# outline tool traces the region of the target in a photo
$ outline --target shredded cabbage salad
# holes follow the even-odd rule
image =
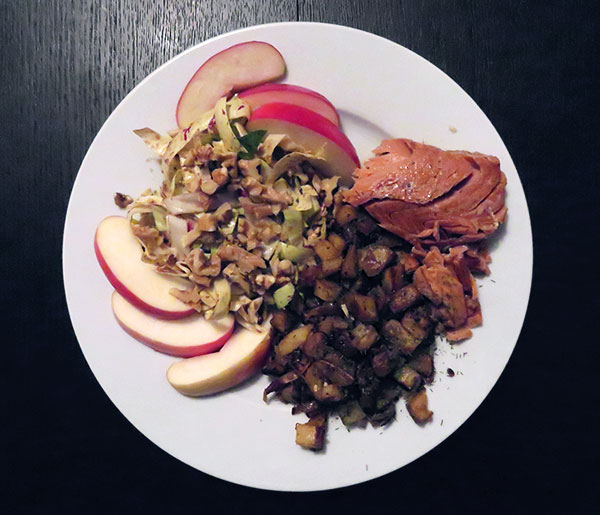
[[[133,233],[142,245],[144,261],[154,264],[159,272],[187,278],[191,284],[187,290],[171,290],[172,294],[210,319],[216,319],[232,311],[240,324],[248,328],[261,330],[269,321],[271,311],[285,307],[294,294],[299,272],[303,267],[316,263],[312,245],[326,237],[326,211],[332,206],[339,177],[323,177],[317,172],[326,162],[317,154],[308,153],[283,134],[267,134],[263,131],[247,132],[246,124],[251,112],[250,106],[235,95],[229,100],[221,98],[214,108],[188,127],[164,135],[147,128],[133,131],[159,156],[163,178],[159,190],[146,190],[128,206],[128,217]]]

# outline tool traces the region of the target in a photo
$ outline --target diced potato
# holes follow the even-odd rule
[[[315,450],[321,450],[324,445],[324,440],[326,429],[326,419],[322,416],[318,416],[303,424],[297,423],[295,427],[296,433],[296,444],[308,449]]]
[[[323,261],[331,260],[340,256],[341,251],[335,247],[332,243],[326,240],[320,240],[314,245],[314,250],[318,257]]]
[[[428,401],[426,391],[423,389],[410,396],[407,402],[407,408],[409,413],[415,422],[420,423],[424,423],[431,419],[433,412],[428,409]]]
[[[328,241],[341,253],[342,253],[345,247],[346,243],[344,239],[345,238],[343,238],[337,234],[333,233],[331,233],[328,237]]]
[[[367,296],[356,293],[349,293],[346,297],[346,304],[351,314],[361,322],[370,322],[377,321],[378,317],[375,301],[372,297]]]
[[[316,331],[310,334],[306,340],[302,345],[302,349],[307,356],[311,358],[318,359],[322,358],[325,354],[327,348],[325,335],[322,332]]]
[[[382,282],[383,287],[387,293],[392,293],[398,290],[403,287],[405,283],[404,276],[404,266],[399,263],[394,266],[388,268],[384,270]]]
[[[340,386],[325,381],[319,371],[319,367],[314,363],[304,372],[304,379],[308,387],[312,394],[317,400],[326,402],[329,401],[339,401],[343,399],[344,395]]]
[[[326,302],[334,301],[337,297],[341,289],[341,286],[333,282],[322,279],[318,279],[315,284],[314,295],[320,299]]]
[[[365,420],[366,415],[360,405],[357,401],[350,401],[339,408],[338,413],[343,423],[347,427],[349,427],[360,422]]]
[[[328,260],[322,262],[321,271],[321,276],[326,277],[340,271],[343,261],[342,257],[339,257]]]
[[[352,346],[361,351],[365,351],[368,349],[378,340],[379,336],[376,329],[371,325],[359,323],[355,327],[352,331],[353,338],[351,342]]]
[[[416,302],[421,299],[421,295],[415,286],[411,284],[403,287],[396,291],[392,297],[390,304],[390,310],[393,313],[397,313],[405,310],[412,306]],[[387,271],[392,269],[388,269]]]
[[[401,321],[402,325],[411,336],[417,339],[423,340],[429,334],[431,327],[431,321],[429,317],[429,311],[422,306],[406,312]]]
[[[359,251],[359,266],[365,273],[369,277],[373,277],[381,273],[390,262],[394,254],[390,248],[380,245],[370,245]]]
[[[292,331],[285,336],[276,347],[275,349],[278,354],[284,356],[290,353],[302,345],[307,339],[313,328],[311,324],[302,326]]]
[[[392,319],[385,323],[382,329],[382,335],[386,341],[388,341],[394,349],[405,355],[411,355],[422,341],[422,339],[414,337],[404,328],[400,321]]]
[[[349,246],[349,248],[344,259],[341,270],[341,274],[343,278],[355,278],[357,274],[358,266],[358,253],[355,245]]]
[[[421,353],[409,360],[408,365],[415,370],[425,378],[430,378],[433,376],[434,368],[433,357],[429,354]]]
[[[338,208],[335,215],[335,218],[338,224],[343,227],[352,221],[356,219],[357,215],[356,209],[352,206],[348,204],[344,204]]]
[[[406,364],[398,369],[394,373],[394,379],[402,386],[409,391],[413,391],[417,389],[421,384],[421,378],[420,374]]]
[[[290,325],[290,318],[289,314],[284,311],[278,311],[274,313],[274,314],[271,320],[271,324],[278,332],[285,333],[289,329]]]
[[[384,348],[372,357],[371,364],[373,369],[376,376],[380,377],[384,377],[388,375],[391,371],[391,364],[388,351]]]

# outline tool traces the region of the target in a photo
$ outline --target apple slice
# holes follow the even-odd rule
[[[216,54],[207,60],[195,73],[186,86],[179,100],[176,113],[177,123],[180,128],[185,128],[198,119],[207,111],[213,108],[219,98],[230,95],[235,92],[281,78],[285,73],[286,68],[284,59],[276,48],[267,43],[259,41],[251,41],[232,46]]]
[[[258,108],[264,104],[277,102],[295,105],[308,109],[326,118],[339,128],[340,122],[338,113],[332,103],[319,93],[303,87],[287,84],[265,84],[238,93],[239,97],[244,99],[254,110]]]
[[[322,171],[329,175],[339,175],[341,184],[349,186],[353,183],[352,174],[360,164],[356,151],[350,141],[337,126],[322,116],[306,108],[294,105],[282,103],[268,103],[253,111],[247,126],[248,131],[265,130],[269,133],[282,134],[288,135],[291,140],[309,152],[318,153],[327,161],[327,168]]]
[[[112,296],[112,307],[116,320],[123,329],[134,338],[159,352],[180,357],[191,357],[218,351],[234,332],[235,320],[232,315],[228,315],[218,320],[211,321],[207,320],[199,312],[182,319],[174,320],[165,320],[154,317],[136,307],[115,291]]]
[[[131,303],[140,309],[160,318],[171,319],[183,318],[196,312],[195,310],[179,300],[169,293],[171,288],[188,289],[190,284],[187,280],[158,273],[153,265],[141,261],[142,250],[140,244],[131,231],[129,222],[125,217],[111,216],[104,219],[99,225],[95,233],[94,246],[96,256],[101,267],[109,281],[116,290]]]
[[[267,356],[271,343],[270,332],[257,333],[244,328],[238,327],[230,338],[219,352],[186,359],[172,364],[167,371],[167,378],[170,384],[182,394],[193,396],[203,396],[217,393],[237,385],[241,383],[259,370]]]

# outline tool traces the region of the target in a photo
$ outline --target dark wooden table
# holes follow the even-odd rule
[[[594,392],[598,320],[597,264],[592,262],[598,240],[598,75],[598,15],[574,2],[479,1],[309,0],[188,1],[0,0],[0,143],[4,160],[1,168],[2,280],[2,392],[0,513],[168,513],[220,509],[227,513],[244,510],[288,513],[330,510],[383,513],[590,513],[598,504],[597,476],[584,472],[598,461],[598,394]],[[155,68],[188,47],[223,32],[255,24],[291,20],[309,20],[354,26],[384,36],[417,52],[449,74],[475,99],[497,128],[514,159],[528,198],[534,233],[534,280],[527,319],[513,357],[494,390],[471,418],[443,444],[410,465],[386,477],[339,491],[296,495],[258,491],[217,480],[180,463],[144,438],[114,407],[91,374],[72,331],[65,302],[61,271],[61,241],[67,201],[80,163],[97,130],[126,93]]]

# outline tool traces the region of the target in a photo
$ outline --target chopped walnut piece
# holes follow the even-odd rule
[[[126,208],[129,204],[133,203],[133,199],[131,196],[116,192],[114,195],[114,201],[117,206],[122,209]]]

